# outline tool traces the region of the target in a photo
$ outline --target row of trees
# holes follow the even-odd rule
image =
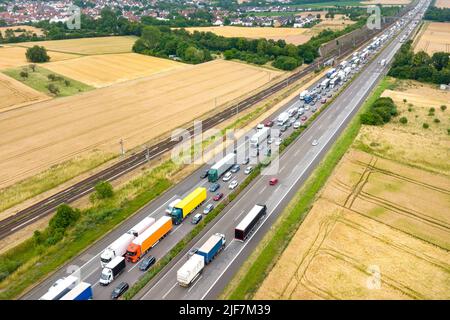
[[[402,45],[402,46],[396,55],[394,61],[388,75],[402,79],[409,79],[438,84],[446,84],[450,83],[450,53],[440,52],[436,52],[430,57],[426,52],[422,51],[415,53],[412,48],[412,42],[411,40]]]
[[[389,122],[391,118],[398,115],[397,108],[393,101],[390,97],[381,97],[376,100],[370,107],[367,111],[360,116],[361,123],[368,125],[382,125]]]
[[[434,6],[430,6],[426,12],[424,16],[425,19],[435,21],[442,22],[446,22],[450,21],[450,8],[438,8]]]

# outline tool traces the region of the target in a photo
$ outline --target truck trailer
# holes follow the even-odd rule
[[[235,164],[236,164],[236,154],[234,153],[230,153],[217,162],[209,169],[208,174],[208,181],[211,182],[215,182],[227,171]]]
[[[127,249],[126,256],[127,261],[134,263],[138,261],[155,245],[171,231],[172,227],[172,218],[167,216],[163,216],[157,220],[154,224],[145,231],[130,244]]]
[[[101,285],[106,286],[116,279],[125,269],[126,265],[125,258],[121,256],[117,256],[119,257],[116,257],[103,268],[100,278],[100,281],[99,281]]]
[[[53,286],[49,288],[48,292],[43,295],[39,300],[58,300],[65,295],[79,283],[79,278],[75,276],[71,275],[67,276],[67,277],[57,280]]]
[[[81,282],[59,300],[78,300],[76,301],[83,300],[91,300],[93,296],[92,288],[90,284],[85,282]]]
[[[277,121],[277,125],[279,126],[283,126],[289,118],[289,114],[287,112],[283,112],[278,116]]]
[[[193,254],[177,272],[177,281],[179,285],[184,287],[188,287],[198,278],[205,266],[205,262],[204,257],[197,254]]]
[[[101,262],[101,266],[104,268],[113,258],[120,256],[124,256],[126,252],[128,247],[134,239],[151,226],[155,221],[155,219],[151,217],[147,217],[133,227],[126,233],[121,236],[103,251],[100,257]]]
[[[309,91],[307,90],[305,90],[301,92],[299,98],[301,100],[303,100],[309,93]]]
[[[264,127],[254,134],[250,139],[250,146],[254,148],[258,148],[261,143],[265,140],[270,137],[270,128],[268,127]]]
[[[194,211],[206,200],[207,196],[207,192],[206,188],[202,187],[198,187],[175,206],[172,212],[171,216],[173,220],[173,223],[177,225],[181,223],[188,215]]]
[[[267,209],[265,205],[256,204],[245,217],[241,221],[235,229],[235,239],[239,241],[245,241],[250,234],[261,219],[266,213]]]
[[[205,264],[209,264],[220,251],[224,248],[226,243],[226,239],[224,234],[217,233],[213,235],[198,249],[196,253],[197,254],[204,257],[205,263]]]
[[[330,82],[330,79],[326,79],[322,81],[321,84],[321,88],[325,89],[326,88],[327,88]]]

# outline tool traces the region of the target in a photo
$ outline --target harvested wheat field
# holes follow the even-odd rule
[[[98,88],[116,83],[151,75],[157,73],[185,67],[188,65],[170,60],[132,53],[126,53],[124,54],[114,54],[87,56],[76,59],[51,63],[47,63],[45,67],[52,71]]]
[[[44,94],[40,93],[25,85],[1,73],[0,74],[0,112],[1,112],[32,103],[49,99],[49,97]]]
[[[215,105],[220,106],[243,95],[253,93],[260,87],[277,78],[282,73],[235,62],[217,60],[122,83],[69,97],[61,98],[36,104],[0,115],[0,188],[6,186],[42,171],[53,165],[96,149],[107,152],[119,152],[119,141],[123,138],[126,151],[170,131],[179,126],[199,118],[206,113],[215,111]]]
[[[365,1],[361,1],[361,4],[368,5],[373,5],[377,4],[384,5],[405,5],[411,3],[412,0],[369,0]]]
[[[37,35],[38,36],[42,36],[43,34],[43,33],[42,29],[31,26],[25,25],[17,25],[19,26],[0,27],[0,35],[1,33],[4,37],[5,35],[5,31],[9,29],[15,30],[20,29],[25,30],[32,33]],[[15,36],[17,36],[23,33],[23,31],[18,31],[20,32],[14,32]]]
[[[240,37],[256,39],[263,38],[277,40],[283,39],[288,43],[298,45],[306,42],[313,36],[305,34],[310,29],[304,28],[282,28],[260,27],[248,27],[226,26],[223,27],[196,27],[186,28],[187,31],[192,32],[196,31],[203,32],[212,32],[218,35],[226,37]]]
[[[450,23],[433,22],[429,22],[423,27],[424,29],[420,34],[420,38],[417,42],[415,46],[415,53],[422,50],[426,52],[431,55],[435,52],[450,52]]]
[[[318,199],[279,260],[255,295],[254,299],[450,299],[450,292],[450,217],[447,213],[450,203],[450,178],[402,165],[358,151],[352,151],[343,158]]]
[[[14,46],[25,47],[30,47],[35,45],[44,46],[47,50],[68,53],[86,55],[116,53],[128,53],[132,51],[132,47],[137,39],[135,36],[115,36],[111,37],[98,37],[92,38],[70,39],[45,41],[29,42],[25,42],[14,44]]]
[[[27,61],[25,56],[26,48],[9,46],[0,46],[0,70],[10,68],[26,65],[31,63]],[[47,52],[51,59],[50,61],[58,61],[76,58],[78,55],[56,52]]]
[[[436,7],[441,8],[450,8],[450,0],[436,0],[435,5]]]

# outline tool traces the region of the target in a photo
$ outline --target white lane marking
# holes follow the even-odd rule
[[[199,281],[202,277],[202,275],[200,275],[197,279],[191,286],[188,290],[189,293]]]
[[[239,220],[239,218],[245,211],[246,210],[242,210],[240,214],[233,219],[233,221],[236,221],[238,218]]]
[[[172,231],[171,234],[173,234],[184,224],[182,223]]]
[[[293,154],[296,156],[297,156],[300,151],[300,149],[299,149]]]
[[[261,194],[266,190],[267,186],[265,186],[260,190],[259,194]]]
[[[165,299],[170,292],[171,291],[172,291],[177,284],[176,282],[163,296],[162,299]]]
[[[15,227],[9,230],[12,231],[13,231],[25,225],[30,223],[32,221],[40,217],[40,216],[44,213],[40,214],[30,219]]]
[[[236,240],[234,239],[232,240],[231,240],[229,244],[225,247],[223,251],[226,251],[231,244]]]

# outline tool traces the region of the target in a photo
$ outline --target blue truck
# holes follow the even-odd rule
[[[196,253],[197,254],[204,257],[205,263],[206,264],[210,263],[219,252],[225,247],[226,239],[224,234],[217,233],[213,235],[198,249]]]
[[[93,295],[92,290],[92,288],[90,284],[85,282],[81,282],[59,300],[91,300]]]

